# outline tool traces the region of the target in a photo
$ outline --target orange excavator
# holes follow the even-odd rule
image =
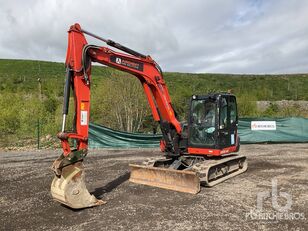
[[[54,199],[72,208],[76,209],[96,206],[106,203],[92,196],[86,188],[83,161],[88,152],[88,136],[90,109],[91,63],[96,62],[131,74],[140,80],[142,85],[154,118],[160,125],[162,136],[160,146],[163,156],[155,159],[146,161],[142,165],[130,164],[130,182],[163,188],[177,191],[196,194],[200,191],[200,185],[211,187],[223,181],[246,171],[247,167],[246,157],[233,154],[239,150],[239,138],[237,130],[238,121],[236,97],[229,93],[218,93],[206,95],[192,95],[190,102],[187,122],[180,123],[172,105],[160,66],[149,56],[140,53],[111,40],[103,38],[81,28],[79,24],[73,24],[68,31],[68,45],[66,57],[66,79],[64,91],[63,120],[62,129],[58,136],[61,141],[63,152],[54,162],[52,166],[55,176],[51,185],[51,194]],[[73,91],[75,111],[73,126],[73,131],[66,131],[66,118],[68,114],[70,91]],[[117,52],[109,48],[88,44],[84,34],[93,37],[123,52]],[[75,148],[71,147],[70,140],[75,140]]]

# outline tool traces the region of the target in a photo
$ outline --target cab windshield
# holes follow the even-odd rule
[[[205,146],[214,145],[215,143],[214,134],[215,130],[216,116],[216,105],[215,101],[212,101],[208,99],[206,100],[193,100],[191,106],[191,122],[190,126],[191,126],[190,132],[191,130],[190,142],[194,145]]]

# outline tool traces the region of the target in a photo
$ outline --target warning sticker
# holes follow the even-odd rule
[[[83,125],[87,125],[88,124],[87,117],[87,111],[81,111],[81,117],[80,124]]]
[[[81,108],[80,106],[81,110],[83,110],[85,109],[85,103],[81,103]]]
[[[235,134],[231,134],[231,145],[234,145],[235,143]]]

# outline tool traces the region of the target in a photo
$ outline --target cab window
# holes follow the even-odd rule
[[[226,98],[222,98],[221,100],[220,117],[220,129],[224,129],[228,128],[228,120],[227,122],[228,116],[228,105],[227,100]]]
[[[230,97],[230,103],[229,101],[230,111],[230,123],[232,124],[236,122],[237,120],[237,109],[235,97]]]
[[[191,107],[191,115],[190,134],[191,134],[190,138],[190,142],[192,145],[205,146],[211,146],[215,144],[215,140],[214,137],[215,133],[216,113],[216,102],[213,100],[206,99],[208,100],[193,100]]]

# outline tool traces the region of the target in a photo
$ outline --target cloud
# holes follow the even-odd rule
[[[86,1],[78,0],[32,0],[22,1],[12,0],[8,1],[0,0],[1,5],[0,14],[0,58],[32,59],[64,62],[67,43],[67,36],[66,32],[70,25],[79,22],[85,29],[101,36],[115,40],[142,53],[150,54],[166,71],[191,72],[244,73],[293,73],[308,72],[308,11],[308,2],[297,0],[266,1],[258,0],[209,1],[199,0],[190,1],[186,0],[173,1],[155,0],[140,1],[136,0],[90,0]],[[104,46],[101,42],[89,38],[89,42]]]

